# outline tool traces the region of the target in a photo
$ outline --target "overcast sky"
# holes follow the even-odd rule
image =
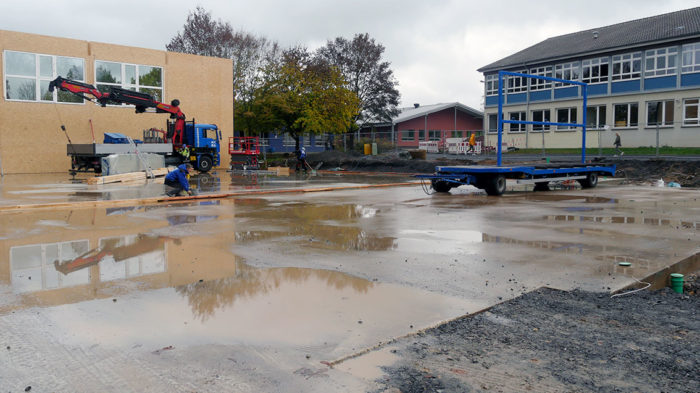
[[[356,33],[366,33],[386,47],[384,58],[391,63],[398,82],[402,106],[409,106],[414,103],[429,104],[458,101],[476,109],[482,110],[482,75],[475,70],[550,37],[698,6],[697,0],[600,0],[558,1],[384,0],[261,0],[141,1],[123,0],[115,2],[87,0],[0,0],[0,29],[164,50],[167,43],[181,30],[189,12],[199,5],[211,12],[213,17],[230,23],[233,27],[278,41],[284,46],[302,44],[313,50],[339,35],[351,39]]]

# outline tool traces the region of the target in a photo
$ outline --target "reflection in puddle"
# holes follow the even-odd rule
[[[152,291],[135,293],[116,302],[104,299],[54,307],[46,310],[55,331],[65,334],[62,341],[84,346],[99,344],[104,347],[143,345],[153,349],[171,345],[175,348],[190,345],[246,343],[252,345],[286,344],[296,346],[326,348],[331,341],[338,351],[346,352],[366,343],[367,337],[389,337],[397,331],[410,332],[410,325],[423,326],[433,323],[436,318],[442,319],[472,311],[475,307],[462,300],[415,289],[371,282],[339,272],[299,268],[255,269],[239,263],[235,276]]]

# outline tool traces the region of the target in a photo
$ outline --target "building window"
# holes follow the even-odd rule
[[[599,106],[588,106],[586,114],[586,125],[588,129],[603,129],[606,123],[606,106],[603,105]]]
[[[599,83],[608,81],[609,71],[608,57],[604,57],[602,58],[588,59],[582,61],[582,82],[587,83]]]
[[[527,78],[525,77],[508,75],[506,76],[507,84],[507,93],[509,94],[523,92],[527,91]],[[521,73],[526,73],[526,70],[515,71]]]
[[[49,83],[59,76],[72,80],[84,82],[84,60],[79,58],[47,55],[10,51],[4,51],[4,63],[5,99],[10,100],[41,102],[83,103],[83,99],[71,93],[57,90],[49,92]]]
[[[526,121],[526,112],[511,112],[509,115],[509,119],[513,121]],[[520,132],[525,132],[526,130],[526,124],[511,124],[513,123],[509,124],[509,130],[511,133]]]
[[[425,130],[418,130],[418,140],[420,141],[424,141],[425,139]]]
[[[573,124],[577,123],[577,108],[562,108],[556,110],[557,114],[557,123],[566,123]],[[556,130],[569,130],[576,128],[572,126],[568,126],[558,125]]]
[[[688,99],[684,100],[684,110],[683,125],[700,125],[700,100],[696,98],[694,99]]]
[[[108,92],[111,87],[116,87],[150,94],[156,101],[163,101],[163,75],[161,67],[102,61],[95,61],[95,79],[97,89],[103,92]]]
[[[638,103],[628,103],[626,104],[614,104],[614,123],[616,128],[638,127]]]
[[[461,131],[452,131],[452,138],[462,138],[463,132]]]
[[[415,139],[415,134],[414,130],[406,130],[401,132],[401,140],[404,141],[414,141]]]
[[[530,85],[530,90],[540,90],[549,89],[552,83],[551,81],[534,78],[531,78]],[[552,77],[552,66],[542,67],[534,68],[530,70],[530,74],[540,76],[548,77]]]
[[[693,44],[682,45],[682,72],[685,73],[697,72],[700,71],[700,43],[693,43]]]
[[[666,101],[655,101],[647,102],[647,126],[672,126],[674,117],[674,100],[668,100]]]
[[[288,147],[296,147],[296,141],[290,134],[285,132],[283,135],[283,146]]]
[[[544,110],[538,110],[532,111],[532,121],[537,122],[551,122],[550,113],[550,109]],[[548,125],[533,124],[532,130],[540,132],[545,131],[550,129],[550,126]]]
[[[664,48],[652,50],[647,50],[645,53],[645,76],[650,77],[676,74],[678,47],[670,47],[668,48]]]
[[[642,54],[640,52],[626,54],[613,56],[612,61],[612,81],[640,78],[641,72],[641,60]]]
[[[575,81],[579,81],[579,62],[572,62],[570,63],[559,64],[555,66],[555,73],[554,77],[560,79]],[[567,87],[572,85],[559,82],[555,82],[554,87]]]
[[[441,136],[441,130],[429,130],[428,135],[429,140],[432,141],[438,141],[442,139]]]
[[[492,75],[487,75],[486,78],[486,95],[489,96],[497,95],[498,93],[498,77],[497,73]]]
[[[488,129],[489,133],[497,133],[498,131],[498,118],[497,114],[490,114],[488,117]]]
[[[327,135],[325,134],[315,134],[314,137],[314,146],[317,147],[325,148],[326,146],[327,139]]]

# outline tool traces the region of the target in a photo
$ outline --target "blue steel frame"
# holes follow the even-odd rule
[[[587,111],[587,84],[582,82],[561,79],[535,75],[504,71],[499,71],[498,76],[498,134],[497,157],[497,166],[502,166],[502,141],[503,123],[516,124],[550,125],[557,126],[582,127],[582,152],[581,163],[585,164],[585,158]],[[544,122],[525,121],[515,120],[503,120],[503,76],[506,75],[538,79],[569,84],[577,85],[582,87],[583,103],[583,120],[582,124],[572,123]]]

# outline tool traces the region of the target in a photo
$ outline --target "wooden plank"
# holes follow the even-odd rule
[[[131,172],[128,173],[112,175],[89,178],[87,180],[87,184],[92,185],[106,184],[118,182],[122,182],[138,180],[146,180],[146,172]],[[161,168],[151,171],[155,177],[159,177],[164,176],[169,172],[169,168]]]

